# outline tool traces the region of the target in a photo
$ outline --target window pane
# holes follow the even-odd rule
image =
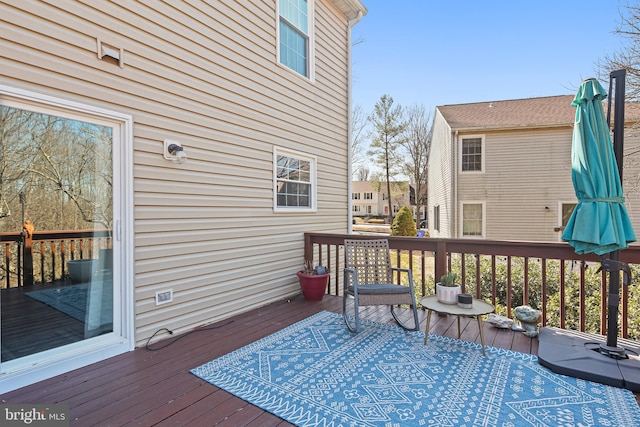
[[[276,199],[278,207],[300,207],[311,208],[312,200],[312,163],[308,160],[282,155],[277,155],[276,178],[276,187],[277,195]]]
[[[307,76],[307,38],[303,35],[294,29],[285,22],[281,20],[280,25],[280,62],[284,65],[301,74],[302,75]]]
[[[562,204],[562,226],[565,228],[577,204],[573,203],[571,204]]]
[[[308,77],[308,56],[309,20],[307,0],[281,0],[279,4],[280,25],[280,62],[284,65],[301,74]]]
[[[482,138],[470,138],[468,139],[463,139],[462,144],[462,171],[482,171]]]
[[[0,105],[0,138],[2,145],[0,164],[2,190],[0,194],[0,231],[18,233],[26,226],[34,226],[36,230],[50,234],[49,240],[56,243],[49,253],[34,251],[33,261],[28,263],[23,259],[21,278],[16,275],[17,263],[11,266],[10,282],[15,278],[27,298],[36,302],[29,305],[29,313],[18,310],[0,312],[1,362],[20,358],[74,343],[113,331],[114,306],[113,257],[110,248],[113,223],[113,162],[114,128],[76,119]],[[42,321],[34,334],[32,318],[45,319],[56,318],[54,323]],[[45,243],[33,240],[34,249]],[[73,242],[62,253],[65,242],[69,240]]]
[[[308,9],[307,0],[280,0],[279,12],[280,16],[284,18],[299,31],[305,34],[308,34],[308,16],[307,11]]]
[[[482,236],[482,204],[464,204],[463,207],[463,236]]]

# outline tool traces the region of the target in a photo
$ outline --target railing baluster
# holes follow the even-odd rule
[[[547,308],[547,260],[544,258],[540,258],[541,268],[541,297],[542,301],[541,305],[542,317],[542,326],[546,326]]]
[[[39,242],[40,262],[40,269],[41,283],[45,283],[45,252],[44,248],[45,246],[43,241]]]
[[[606,335],[607,325],[607,303],[608,275],[606,271],[602,269],[601,274],[601,285],[600,289],[601,295],[600,302],[601,300],[600,313],[600,330],[602,335]],[[627,329],[623,324],[623,334]],[[626,303],[623,303],[623,309],[627,310],[626,309]],[[625,318],[622,322],[626,322]]]
[[[528,257],[524,257],[523,264],[524,269],[523,280],[523,299],[522,304],[525,305],[529,305],[529,259]]]
[[[559,283],[560,289],[560,328],[565,329],[566,327],[566,305],[565,307],[566,302],[565,277],[566,271],[565,260],[561,260],[560,263],[560,285]]]
[[[5,260],[6,288],[10,288],[10,282],[11,284],[10,275],[11,277],[10,270],[10,266],[11,256],[10,247],[10,243],[5,243]]]
[[[460,254],[461,258],[461,286],[462,292],[466,292],[466,256],[465,252]]]
[[[623,338],[628,338],[628,308],[629,286],[624,286],[624,282],[622,277],[619,283],[623,284],[621,287],[622,300],[621,298],[622,306],[620,312],[622,319],[620,327],[622,331]]]
[[[65,276],[66,268],[66,244],[65,240],[60,241],[61,255],[61,276],[62,280]]]
[[[580,267],[579,272],[579,325],[580,331],[584,332],[586,324],[585,313],[586,290],[585,285],[585,262],[583,261],[579,263]]]
[[[497,291],[496,270],[496,256],[492,254],[491,259],[491,273],[492,279],[491,288],[492,296],[491,300],[493,305],[496,306],[497,302]]]
[[[426,295],[426,253],[425,251],[421,251],[421,292],[423,296]]]
[[[481,288],[481,259],[479,254],[475,254],[476,262],[476,269],[475,273],[476,277],[476,298],[480,299],[482,297]]]
[[[507,304],[507,317],[511,317],[512,299],[512,263],[511,265],[512,260],[511,256],[507,256],[507,296],[506,300]]]

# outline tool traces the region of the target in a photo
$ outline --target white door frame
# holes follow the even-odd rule
[[[113,327],[114,332],[81,341],[14,360],[0,363],[0,394],[43,380],[134,349],[135,344],[134,333],[133,243],[133,155],[133,116],[15,88],[0,85],[0,105],[15,105],[19,108],[105,125],[113,128],[113,208],[114,284],[119,282],[120,286],[114,286],[114,305],[120,308],[114,312]]]

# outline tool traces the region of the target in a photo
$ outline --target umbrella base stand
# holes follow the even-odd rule
[[[619,360],[624,359],[628,359],[625,348],[617,346],[612,347],[605,344],[601,344],[597,349],[592,350],[597,351],[601,354],[611,358]]]
[[[623,339],[618,340],[621,347],[610,347],[606,345],[606,337],[574,331],[548,327],[540,328],[539,338],[538,359],[540,364],[559,374],[565,375],[627,389],[636,392],[640,392],[640,342]]]

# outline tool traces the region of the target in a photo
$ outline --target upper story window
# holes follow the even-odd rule
[[[352,199],[355,200],[359,200],[360,198],[360,193],[352,193]]]
[[[305,77],[311,77],[311,60],[310,56],[312,40],[311,34],[312,22],[312,12],[313,0],[279,0],[279,47],[278,51],[280,63],[295,71]]]
[[[466,137],[461,139],[461,172],[482,172],[483,170],[484,159],[483,158],[484,138],[480,137]]]
[[[307,211],[311,212],[316,210],[316,157],[277,148],[274,148],[274,191],[275,195],[274,208],[275,212],[296,212]]]
[[[368,193],[364,193],[364,199],[367,200],[372,200],[373,198],[373,193],[369,192]]]

